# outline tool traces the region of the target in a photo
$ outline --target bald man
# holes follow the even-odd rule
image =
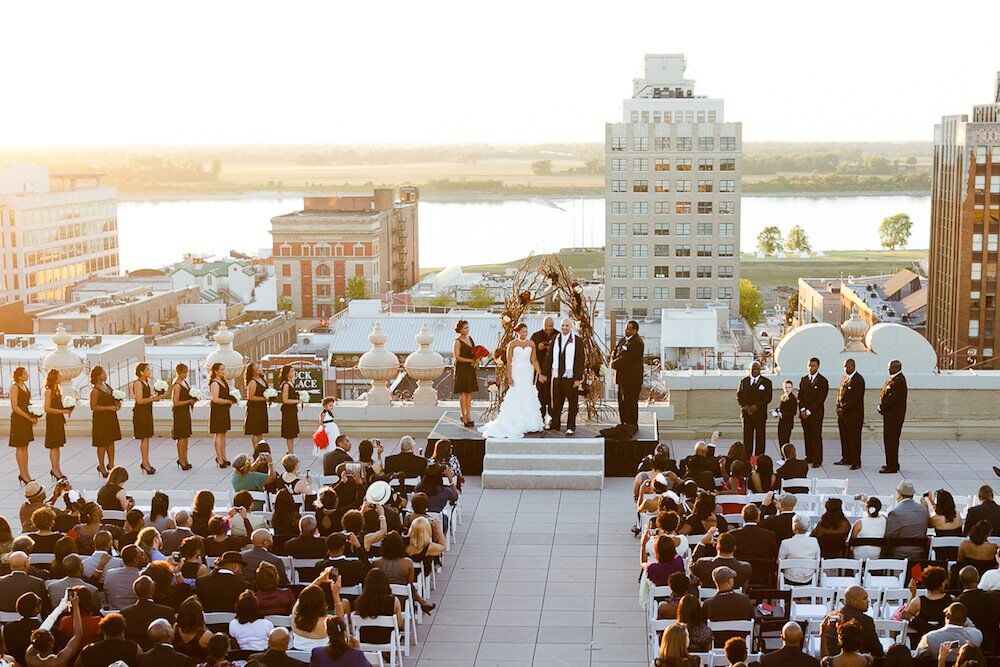
[[[784,625],[781,632],[782,648],[762,656],[760,662],[761,667],[819,667],[819,660],[803,652],[804,640],[804,634],[801,627],[796,622],[790,621]]]
[[[873,618],[865,613],[869,610],[869,594],[862,586],[851,586],[844,593],[844,604],[840,612],[843,623],[854,619],[860,624],[863,632],[862,652],[870,654],[875,657],[884,657],[884,649],[878,638]],[[823,649],[823,654],[828,656],[837,655],[840,651],[840,646],[837,634],[837,623],[829,623],[822,637]]]
[[[530,338],[535,344],[537,357],[541,366],[551,349],[551,342],[556,334],[553,318],[549,316],[544,319],[542,329],[533,333]],[[537,375],[535,383],[540,405],[541,414],[544,422],[547,416],[551,416],[551,408],[552,400],[551,383],[547,378],[543,380],[543,376]]]
[[[882,416],[886,463],[878,472],[885,474],[897,473],[900,469],[898,455],[900,438],[905,418],[907,403],[907,385],[905,377],[902,372],[902,365],[900,361],[894,360],[889,363],[888,370],[889,376],[881,389],[878,411]]]
[[[158,619],[150,624],[147,630],[149,641],[154,647],[142,654],[141,665],[155,665],[159,667],[191,667],[196,663],[193,659],[175,650],[172,644],[174,634],[173,627],[170,622],[164,619]]]
[[[24,593],[34,593],[43,601],[43,605],[48,609],[49,597],[44,581],[29,574],[30,563],[28,554],[22,551],[15,551],[10,554],[9,561],[11,573],[0,578],[0,611],[11,612],[16,611],[17,600]]]
[[[743,427],[743,444],[749,450],[753,445],[753,455],[758,456],[765,454],[767,406],[773,398],[772,382],[761,374],[761,366],[759,362],[754,361],[751,365],[749,374],[741,380],[737,393],[737,400],[740,410]]]
[[[284,564],[281,558],[272,553],[273,538],[269,530],[261,528],[253,531],[251,535],[251,548],[241,553],[246,563],[242,573],[243,580],[252,584],[258,564],[265,561],[270,563],[278,569],[280,580],[279,586],[287,586],[288,582]]]
[[[268,636],[268,651],[249,655],[247,667],[301,667],[307,664],[291,658],[287,654],[291,638],[289,631],[281,626],[272,630]]]

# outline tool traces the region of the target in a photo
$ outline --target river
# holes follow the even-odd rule
[[[549,252],[571,246],[603,246],[605,209],[603,198],[532,198],[476,201],[421,201],[419,213],[420,266],[439,267],[459,263],[470,265],[509,261],[528,254]],[[270,217],[301,209],[302,197],[234,198],[121,202],[118,211],[122,267],[126,270],[159,267],[179,260],[184,253],[225,254],[231,249],[253,254],[271,246]],[[744,251],[754,250],[756,236],[765,226],[776,225],[785,233],[796,223],[805,229],[814,250],[858,250],[879,248],[878,225],[885,216],[908,212],[914,224],[909,247],[926,248],[929,244],[930,196],[890,195],[824,197],[786,196],[745,196],[742,201],[741,245]]]

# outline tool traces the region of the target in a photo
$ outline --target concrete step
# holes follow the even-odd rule
[[[604,467],[604,454],[552,454],[548,453],[532,454],[501,454],[487,453],[484,457],[484,469],[492,471],[526,470],[543,471],[598,471],[603,473]]]
[[[604,471],[543,471],[521,470],[484,470],[481,480],[483,488],[512,489],[543,489],[566,490],[599,490],[603,488]]]
[[[523,439],[486,439],[486,454],[534,454],[569,455],[603,455],[604,449],[604,439],[542,438],[527,438]]]

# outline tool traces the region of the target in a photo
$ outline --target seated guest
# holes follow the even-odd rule
[[[341,464],[345,463],[354,462],[350,454],[351,445],[349,437],[345,434],[341,434],[336,437],[332,447],[323,455],[322,463],[324,476],[331,476],[339,474],[337,470]]]
[[[142,574],[141,570],[146,566],[147,562],[145,553],[134,545],[128,545],[121,550],[123,566],[119,568],[107,570],[104,574],[104,591],[109,604],[112,609],[120,610],[135,603],[137,599],[133,590],[134,581]]]
[[[175,566],[179,563],[179,573],[186,583],[193,585],[197,578],[209,574],[209,570],[203,561],[203,539],[197,536],[192,536],[182,541],[177,552],[179,558],[175,562]]]
[[[681,600],[677,609],[677,625],[682,626],[687,630],[690,650],[696,652],[706,652],[712,649],[714,642],[713,635],[707,624],[707,618],[697,595],[687,594]]]
[[[282,488],[277,493],[274,500],[273,514],[271,519],[271,523],[275,535],[295,535],[298,531],[298,523],[301,517],[296,501],[288,489]]]
[[[821,554],[820,544],[816,538],[808,535],[809,525],[808,520],[803,516],[795,515],[793,522],[794,535],[780,543],[778,554],[779,561],[790,559],[805,559],[817,561],[817,568],[789,568],[784,570],[784,577],[786,582],[791,585],[811,585],[818,567]]]
[[[64,578],[45,581],[51,606],[55,607],[63,597],[66,590],[76,586],[81,586],[88,589],[93,593],[97,594],[97,587],[83,580],[83,562],[77,554],[69,554],[62,561],[62,570],[65,574]]]
[[[716,505],[714,493],[704,492],[698,494],[690,513],[684,520],[679,532],[686,535],[699,535],[706,534],[711,528],[716,528],[718,532],[725,532],[727,528],[724,518],[715,512]]]
[[[267,651],[252,654],[248,656],[247,667],[305,667],[306,664],[287,656],[291,641],[291,635],[288,629],[281,627],[275,627],[268,636]]]
[[[873,664],[872,657],[863,651],[864,647],[865,631],[857,620],[844,621],[837,624],[831,622],[831,617],[827,616],[824,620],[821,632],[834,631],[837,636],[840,652],[833,655],[827,655],[825,651],[826,645],[821,646],[821,667],[869,667]]]
[[[964,534],[963,529],[962,519],[956,507],[953,495],[948,490],[940,489],[933,494],[929,491],[920,498],[920,502],[930,511],[930,527],[935,529],[935,535],[939,537],[950,536],[960,536]]]
[[[248,590],[239,595],[236,605],[236,616],[229,624],[229,635],[236,643],[240,650],[247,651],[264,651],[267,647],[268,636],[275,626],[269,620],[265,619],[258,606],[256,597],[253,592]],[[209,648],[211,653],[211,642]]]
[[[31,481],[24,488],[24,502],[19,509],[19,517],[22,528],[22,533],[30,533],[36,529],[31,519],[34,511],[46,506],[52,506],[63,493],[70,488],[68,483],[57,482],[50,498],[46,499],[45,489],[38,481]]]
[[[67,535],[63,535],[56,543],[53,553],[53,558],[52,562],[48,567],[49,572],[47,578],[60,578],[66,576],[63,566],[66,558],[71,555],[77,555],[78,549],[75,539]]]
[[[120,557],[111,555],[113,541],[112,534],[105,530],[101,530],[93,536],[93,553],[82,560],[83,578],[103,584],[104,572],[124,566]]]
[[[825,504],[825,509],[816,527],[812,532],[812,537],[816,538],[821,548],[821,554],[823,558],[839,558],[844,557],[846,548],[847,539],[852,527],[844,513],[841,498],[828,498]]]
[[[230,646],[230,638],[224,633],[214,633],[210,639],[206,651],[206,658],[204,662],[199,663],[197,667],[237,667],[231,662],[227,658]]]
[[[42,579],[29,574],[30,563],[28,554],[21,551],[14,551],[8,558],[8,563],[11,570],[10,574],[0,577],[0,611],[11,612],[16,611],[18,599],[25,593],[35,593],[46,605],[49,600],[45,583]]]
[[[183,509],[176,511],[173,521],[176,527],[161,531],[162,551],[167,554],[171,554],[179,550],[180,545],[183,540],[194,535],[194,533],[191,528],[192,522],[190,514],[188,510]]]
[[[644,531],[641,542],[640,555],[641,563],[654,562],[657,558],[655,548],[658,537],[663,536],[669,536],[674,544],[675,552],[683,558],[687,558],[690,554],[690,547],[687,535],[677,535],[681,523],[680,518],[675,511],[662,511],[657,514],[654,522],[654,526]]]
[[[251,548],[243,551],[241,555],[245,561],[243,572],[244,580],[248,583],[252,582],[257,566],[262,562],[268,562],[275,566],[278,570],[280,585],[287,586],[289,582],[287,577],[283,560],[271,552],[273,545],[273,537],[267,529],[256,529],[251,536]]]
[[[1000,551],[997,552],[997,559],[998,567],[990,570],[982,574],[980,584],[981,589],[991,591],[1000,591]]]
[[[122,511],[128,512],[132,505],[123,487],[129,478],[127,470],[121,466],[116,466],[110,470],[104,485],[98,491],[96,502],[105,510]]]
[[[732,462],[729,475],[724,480],[722,487],[722,493],[728,495],[747,495],[748,481],[750,472],[749,463],[738,459]],[[720,505],[723,514],[731,514],[738,513],[745,504],[742,502],[727,502]]]
[[[724,643],[724,654],[730,667],[737,665],[751,666],[755,667],[760,664],[756,662],[747,664],[748,652],[746,641],[743,637],[731,637]]]
[[[101,634],[102,640],[83,647],[78,663],[79,667],[106,667],[118,661],[123,662],[128,665],[138,665],[142,652],[139,645],[134,641],[125,637],[127,623],[121,614],[111,613],[100,620],[98,627]],[[142,632],[144,638],[147,632]]]
[[[855,621],[860,627],[860,651],[867,653],[874,657],[881,657],[885,654],[883,647],[878,637],[874,621],[867,613],[870,605],[868,592],[862,586],[851,586],[844,592],[844,602],[842,607],[839,611],[840,625]],[[840,637],[835,623],[825,623],[834,615],[828,615],[821,630],[821,656],[834,656],[841,652]]]
[[[235,605],[239,595],[248,588],[241,575],[246,562],[240,553],[233,551],[229,551],[224,554],[215,562],[213,571],[209,574],[198,578],[196,584],[196,593],[205,611],[211,612],[220,611],[230,612],[235,609]]]
[[[677,617],[677,609],[682,598],[690,592],[691,588],[691,581],[684,572],[676,572],[671,574],[668,583],[671,592],[668,596],[660,601],[657,610],[657,619],[668,619]]]
[[[911,579],[909,587],[911,598],[902,613],[902,618],[909,621],[909,626],[921,635],[944,626],[945,618],[945,609],[955,601],[954,597],[946,591],[948,580],[948,575],[945,569],[937,566],[931,566],[923,570],[921,583],[926,589],[926,595],[917,595],[916,579]]]
[[[174,521],[170,518],[169,513],[170,502],[168,495],[160,491],[155,491],[151,499],[150,511],[148,517],[147,524],[152,527],[157,529],[160,534],[169,529],[173,529],[175,525]]]
[[[374,546],[382,541],[388,529],[384,507],[378,504],[375,508],[379,516],[379,529],[375,532],[366,532],[365,527],[364,514],[359,510],[348,510],[342,518],[342,528],[344,533],[354,536],[360,547],[350,544],[347,551],[348,555],[367,559]]]
[[[754,604],[747,595],[734,590],[736,572],[731,568],[723,566],[715,569],[711,574],[718,593],[704,602],[703,607],[706,618],[711,621],[721,621],[752,620]]]
[[[18,664],[25,664],[24,654],[30,643],[30,635],[41,626],[40,615],[42,611],[42,602],[37,594],[29,592],[21,595],[17,600],[16,609],[21,618],[15,621],[4,623],[2,627],[2,634],[4,643],[8,652],[14,657]]]
[[[314,515],[307,515],[300,518],[298,526],[299,534],[285,543],[285,552],[290,556],[297,559],[322,558],[326,556],[326,548],[325,539],[316,536],[317,523]]]
[[[959,564],[967,564],[975,566],[983,572],[994,568],[997,554],[997,546],[989,541],[992,531],[992,525],[985,519],[977,523],[969,532],[967,538],[960,543],[957,552],[957,560]]]
[[[325,487],[318,492],[315,504],[315,516],[317,524],[317,531],[321,537],[327,536],[341,529],[341,519],[346,510],[339,507],[339,499],[333,488]]]
[[[361,595],[357,598],[352,606],[355,613],[362,618],[373,618],[389,616],[395,616],[397,627],[401,630],[405,627],[400,600],[392,594],[388,580],[383,572],[377,568],[373,568],[368,572],[363,585]],[[387,628],[361,627],[358,638],[361,643],[385,643],[389,641],[391,631]]]
[[[353,587],[362,583],[370,567],[368,561],[351,559],[345,557],[345,551],[348,543],[344,533],[335,533],[326,538],[327,558],[320,562],[316,567],[323,569],[331,567],[336,568],[342,579],[342,587]]]
[[[406,556],[405,544],[400,534],[395,531],[390,531],[383,540],[381,557],[372,562],[372,567],[376,567],[383,571],[389,580],[390,584],[405,585],[410,586],[413,598],[421,607],[425,613],[429,613],[437,606],[422,598],[415,584],[416,580],[416,571],[412,560]]]
[[[234,517],[230,527],[230,534],[239,537],[248,537],[254,530],[267,527],[268,523],[261,511],[254,511],[254,499],[248,491],[241,491],[234,494],[233,503],[234,508],[244,510],[239,513],[239,517]]]
[[[445,538],[444,533],[439,516],[432,517],[428,514],[429,510],[429,502],[427,497],[424,493],[415,492],[410,497],[411,512],[405,518],[403,525],[404,529],[408,529],[414,520],[418,518],[425,518],[431,523],[432,529],[432,541],[439,544],[445,544]],[[648,547],[652,552],[652,543]]]
[[[449,504],[455,504],[458,500],[458,494],[454,484],[448,485],[443,483],[444,470],[437,463],[430,463],[427,467],[416,490],[428,496],[428,510],[435,513],[439,513]],[[442,517],[444,532],[448,531],[447,515]]]
[[[711,454],[708,443],[699,440],[694,446],[692,455],[681,460],[679,465],[681,478],[699,479],[699,477],[711,477],[714,485],[714,478],[720,475],[719,460]]]
[[[292,612],[292,647],[297,650],[311,650],[316,647],[325,645],[328,639],[326,632],[327,617],[338,617],[343,615],[346,610],[344,603],[339,597],[340,586],[336,584],[330,588],[335,591],[334,601],[335,605],[332,616],[329,613],[326,595],[320,585],[310,585],[301,591]],[[324,570],[328,577],[330,569]]]
[[[446,546],[433,541],[431,524],[426,518],[420,517],[411,522],[407,539],[406,554],[416,563],[425,564],[429,560],[444,553]]]
[[[429,464],[434,463],[441,467],[444,476],[456,491],[461,492],[463,481],[463,477],[460,459],[453,452],[452,442],[448,439],[440,439],[434,445],[433,450],[433,454],[427,457]],[[381,449],[381,443],[377,446]]]
[[[317,667],[368,667],[370,664],[363,652],[356,648],[357,642],[348,632],[347,626],[343,619],[331,616],[327,618],[326,625],[328,645],[312,648],[310,665]]]
[[[243,453],[233,459],[233,473],[231,479],[233,491],[264,491],[266,486],[276,480],[276,474],[271,457],[267,457],[268,468],[266,474],[252,470],[250,457]]]
[[[176,571],[178,565],[162,561],[158,561],[148,565],[143,573],[152,579],[154,584],[153,595],[153,601],[176,610],[184,600],[194,594],[194,588],[183,580],[183,575]]]
[[[208,522],[208,530],[212,536],[204,540],[205,555],[212,557],[217,557],[229,551],[238,551],[247,545],[247,538],[229,535],[230,525],[230,518],[234,522],[243,520],[241,514],[232,514],[228,517],[212,516]]]
[[[657,656],[653,661],[651,667],[697,667],[701,664],[699,657],[689,654],[690,640],[686,627],[679,623],[667,627],[662,634]]]
[[[304,479],[300,474],[300,460],[295,454],[286,454],[280,460],[283,471],[276,482],[291,493],[299,495],[312,493],[311,480],[308,473]]]
[[[174,639],[173,629],[169,622],[161,618],[152,622],[148,629],[149,642],[154,646],[142,654],[140,665],[144,667],[194,667],[195,663],[192,659],[176,650],[172,643]]]
[[[265,616],[272,615],[288,615],[291,611],[295,597],[291,589],[283,587],[279,589],[280,579],[278,568],[270,562],[261,561],[254,572],[254,581],[255,593],[260,613]]]
[[[760,522],[762,527],[771,531],[779,542],[791,538],[794,533],[793,527],[794,509],[797,502],[796,496],[789,492],[785,492],[778,495],[771,493],[766,495],[760,512],[766,517]]]
[[[766,493],[778,489],[779,479],[774,470],[774,466],[772,458],[766,454],[757,457],[756,461],[753,466],[753,470],[749,479],[749,485],[751,493]]]
[[[691,574],[701,582],[701,586],[712,588],[713,574],[717,568],[726,567],[734,572],[736,578],[735,587],[742,588],[746,586],[751,574],[751,568],[749,564],[734,557],[735,541],[727,532],[718,536],[716,547],[717,555],[713,557],[700,558],[692,564],[690,568]],[[711,539],[710,535],[706,535],[706,539]]]
[[[744,561],[755,560],[773,560],[777,553],[777,541],[773,532],[762,527],[758,523],[760,516],[759,508],[753,504],[746,504],[740,512],[744,522],[742,527],[729,531],[725,534],[731,537],[735,545],[734,557]]]
[[[959,602],[954,602],[947,607],[944,614],[945,622],[943,626],[938,629],[929,631],[920,638],[916,650],[916,658],[931,658],[938,656],[941,643],[950,642],[952,646],[952,651],[949,656],[957,654],[958,647],[968,643],[978,646],[982,645],[983,635],[969,620],[965,606]]]
[[[782,463],[775,472],[779,480],[782,481],[789,479],[799,479],[808,477],[808,461],[797,459],[797,452],[795,446],[790,443],[786,443],[781,446],[780,452],[784,463]],[[791,488],[787,488],[782,487],[786,491],[792,493],[806,493],[809,489]]]
[[[174,609],[165,605],[158,604],[153,601],[154,581],[148,576],[144,575],[137,578],[132,586],[136,597],[136,602],[122,609],[120,613],[126,624],[126,637],[140,646],[143,650],[147,650],[153,646],[147,632],[150,624],[156,619],[164,619],[173,624],[175,614]]]
[[[661,535],[656,538],[655,546],[656,552],[656,560],[645,564],[644,569],[651,584],[655,586],[666,586],[672,573],[684,571],[684,561],[677,553],[673,539],[667,535]]]
[[[1000,506],[994,501],[994,492],[991,486],[987,485],[982,485],[979,489],[977,496],[979,503],[968,508],[966,514],[966,521],[964,530],[965,534],[969,533],[972,527],[980,521],[985,519],[991,523],[993,534],[1000,535]]]
[[[881,512],[883,503],[877,498],[873,497],[866,500],[865,515],[854,523],[850,536],[851,541],[855,538],[880,539],[885,537],[886,518]],[[881,547],[876,545],[860,545],[852,548],[853,558],[862,560],[872,558],[879,558],[881,553]]]
[[[40,628],[32,632],[29,645],[25,652],[25,666],[30,667],[69,667],[83,643],[83,636],[84,632],[78,600],[72,599],[64,599],[57,608],[58,613],[69,610],[71,615],[66,617],[70,629],[65,636],[70,638],[65,646],[58,653],[54,652],[56,647],[54,635],[49,629]],[[46,628],[50,621],[46,618]]]
[[[191,515],[191,528],[194,534],[206,538],[214,534],[209,530],[208,523],[214,513],[214,506],[215,498],[213,493],[208,490],[204,489],[197,492],[193,501],[193,507]]]
[[[782,627],[781,634],[782,648],[772,652],[762,655],[760,663],[761,667],[819,667],[819,661],[807,653],[803,651],[805,640],[803,631],[800,625],[794,621],[790,621]]]
[[[173,631],[174,635],[173,646],[179,652],[192,659],[191,664],[204,659],[207,654],[207,645],[213,633],[207,631],[203,608],[197,597],[192,595],[179,606]]]
[[[145,526],[145,516],[141,510],[135,509],[131,509],[126,513],[124,533],[120,537],[119,542],[121,545],[128,544],[134,544],[138,538],[139,533]]]
[[[415,453],[415,444],[413,438],[407,434],[399,439],[399,453],[385,457],[385,475],[396,476],[406,479],[416,478],[422,476],[428,464],[427,460]]]
[[[64,536],[62,533],[53,531],[53,527],[56,519],[56,512],[50,507],[42,507],[34,512],[32,516],[32,522],[35,527],[35,531],[27,534],[35,542],[34,553],[53,553],[57,541]]]
[[[888,513],[885,535],[886,539],[902,539],[925,538],[929,524],[929,516],[927,508],[913,500],[915,491],[912,482],[904,480],[897,485],[896,493],[897,505]],[[906,559],[923,557],[926,552],[926,547],[920,546],[893,546],[890,550],[892,558]]]
[[[73,600],[74,611],[78,610],[82,624],[81,646],[84,646],[97,641],[101,638],[99,627],[99,623],[102,618],[100,611],[100,602],[97,596],[88,589],[81,586],[69,589],[68,597]],[[57,627],[62,637],[68,637],[75,634],[74,625],[74,619],[68,615],[64,615],[60,620]]]
[[[980,575],[978,570],[972,566],[964,566],[959,573],[959,583],[963,590],[957,599],[965,606],[969,620],[983,633],[983,645],[988,648],[994,646],[1000,621],[1000,597],[995,591],[985,591],[979,588]]]
[[[162,546],[162,542],[158,530],[152,527],[144,527],[138,534],[135,544],[141,548],[146,554],[148,562],[165,561],[166,557],[161,550]]]

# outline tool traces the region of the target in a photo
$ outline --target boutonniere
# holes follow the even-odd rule
[[[621,349],[623,350],[621,351],[626,351],[628,350],[628,346],[627,345],[623,345]]]

